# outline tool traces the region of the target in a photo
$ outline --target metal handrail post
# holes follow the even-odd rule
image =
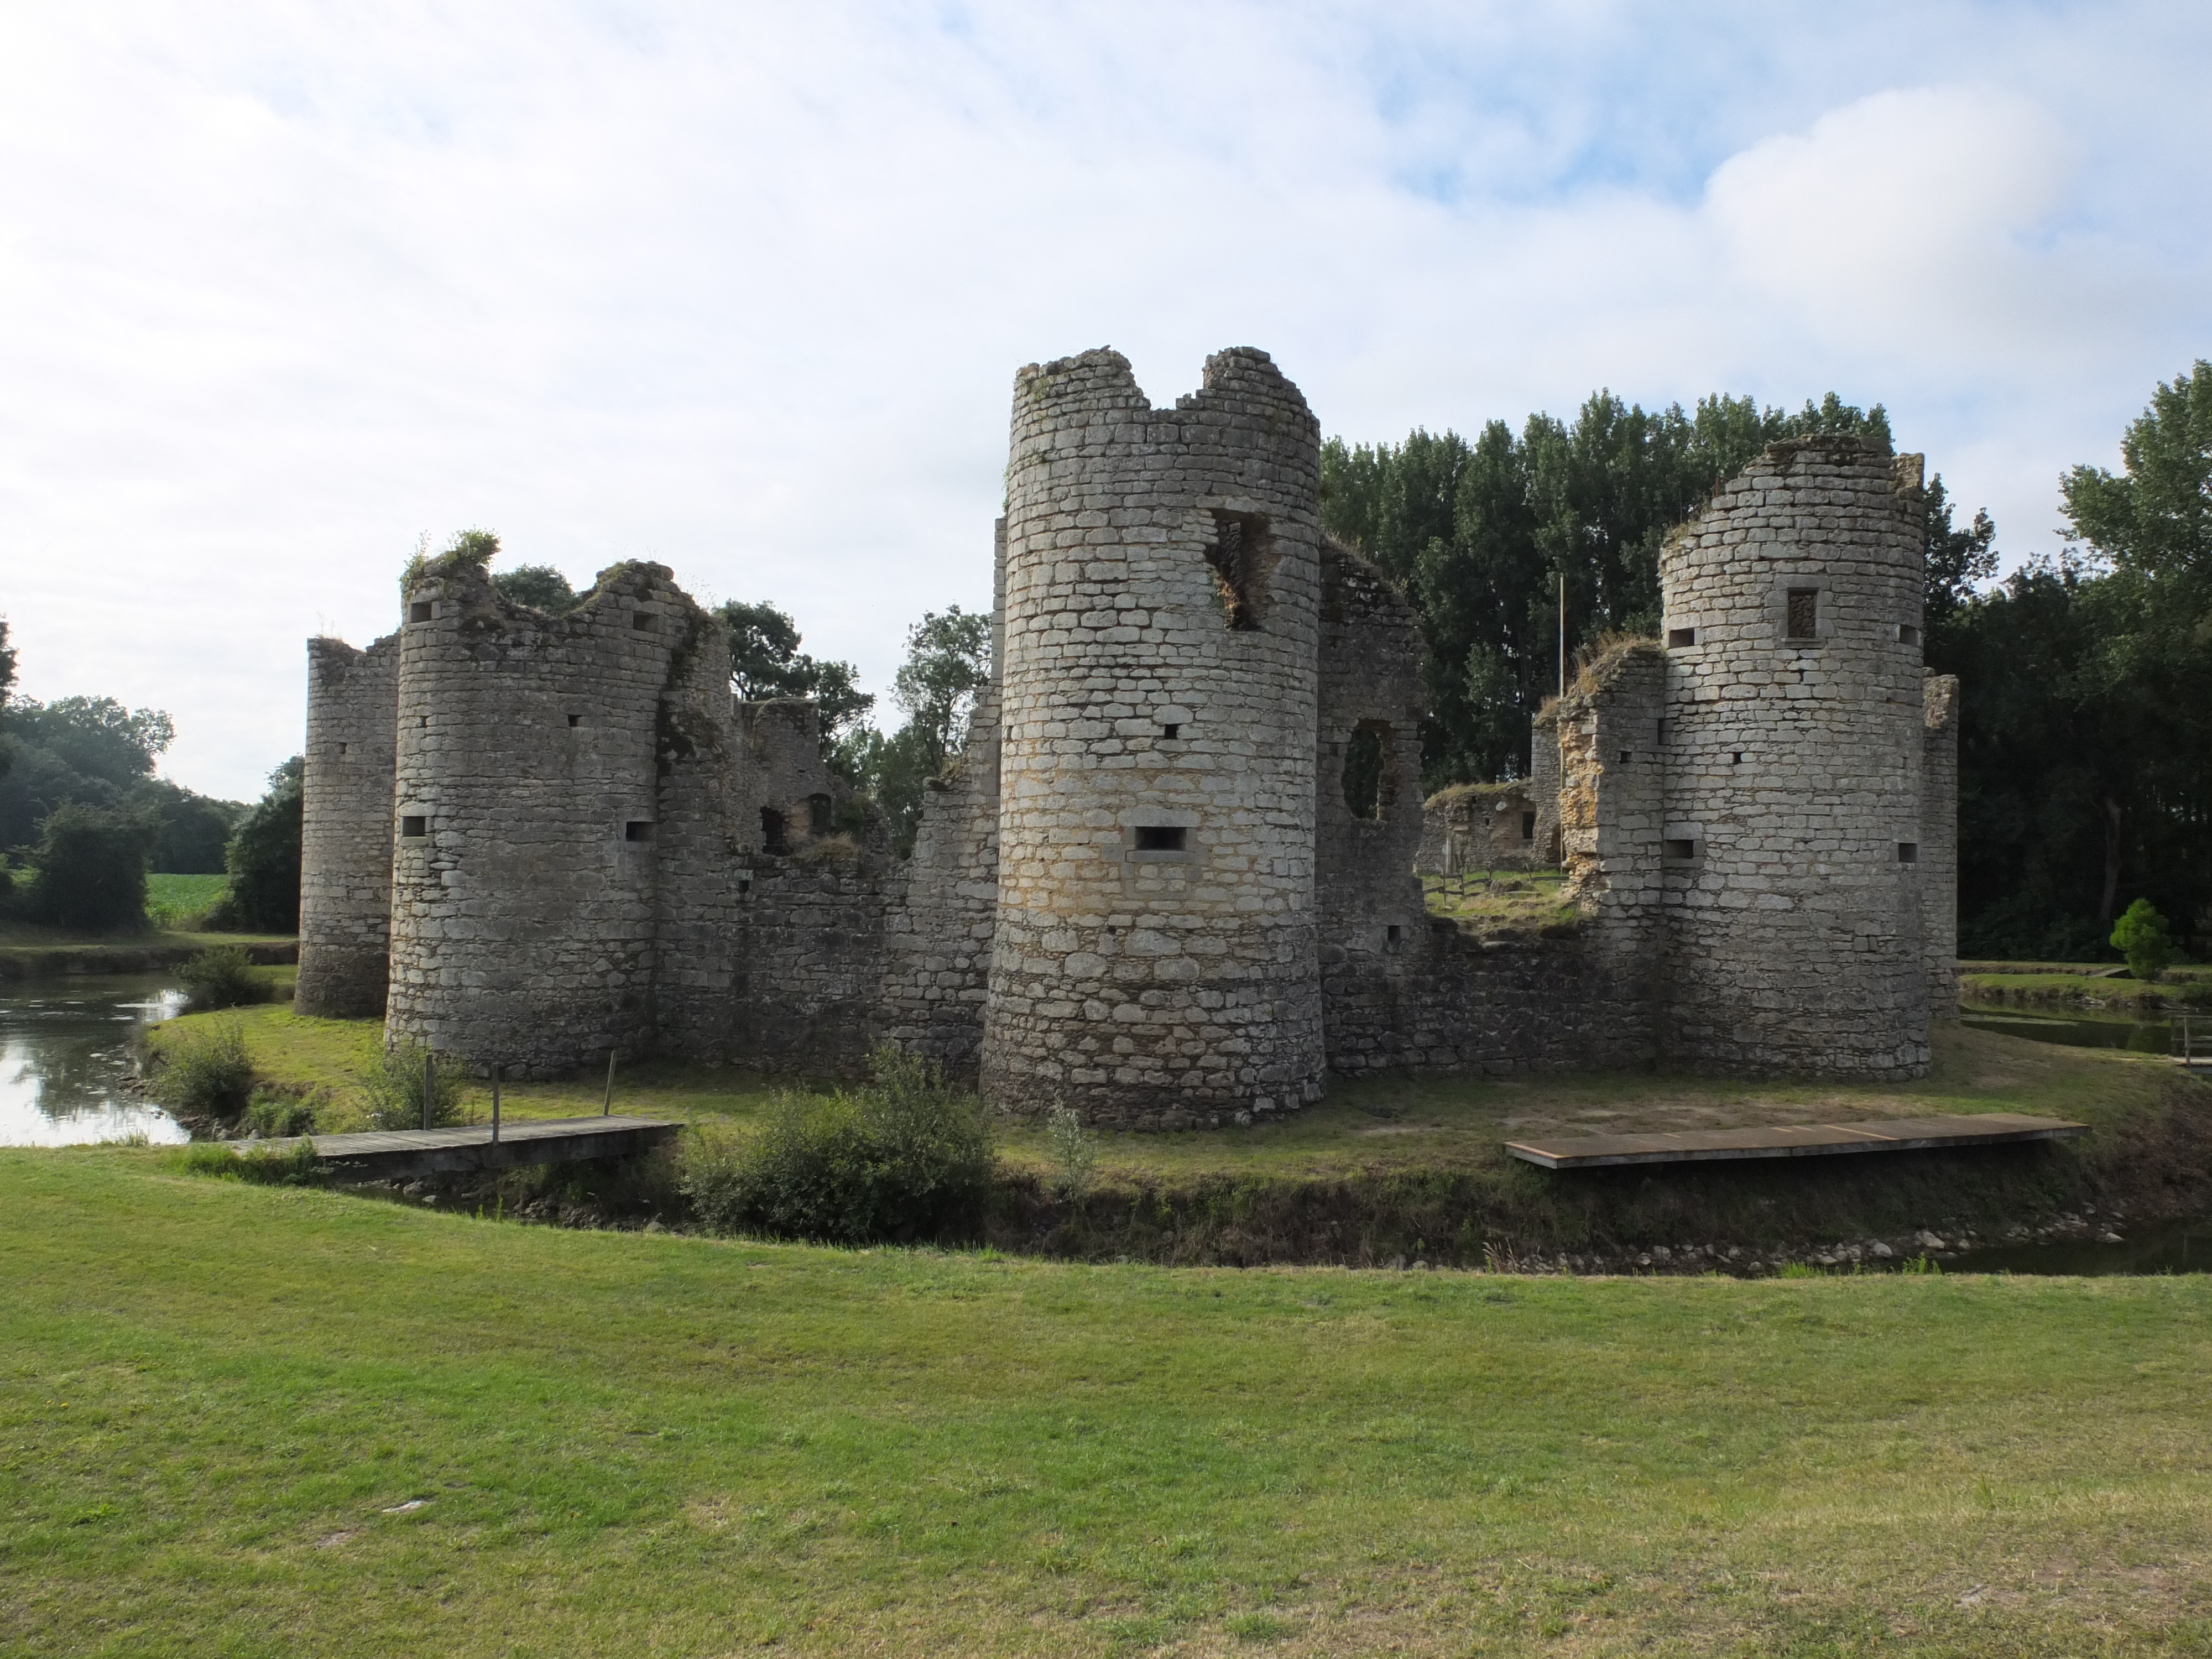
[[[495,1064],[492,1073],[492,1112],[491,1142],[495,1145],[499,1143],[501,1136],[501,1081],[503,1067]]]

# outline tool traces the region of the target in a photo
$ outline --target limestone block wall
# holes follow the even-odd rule
[[[1467,871],[1535,869],[1551,865],[1546,842],[1539,839],[1542,810],[1532,783],[1507,782],[1454,786],[1439,791],[1424,802],[1422,836],[1415,864],[1425,873],[1450,875]],[[1552,789],[1552,817],[1557,819],[1557,787]]]
[[[702,694],[698,659],[717,631],[658,564],[613,566],[574,611],[555,619],[506,602],[479,568],[451,560],[433,566],[411,591],[399,651],[391,980],[386,1030],[482,1067],[501,1062],[521,1074],[551,1074],[602,1062],[609,1049],[636,1054],[653,1043],[661,837],[690,833],[660,821],[663,729],[702,732],[727,705],[676,708],[675,699]]]
[[[1668,948],[1664,901],[1668,884],[1679,880],[1664,848],[1665,759],[1660,746],[1666,667],[1665,653],[1646,641],[1615,645],[1584,667],[1554,707],[1562,780],[1559,803],[1565,897],[1585,911],[1583,936],[1610,975],[1608,1000],[1625,1024],[1620,1042],[1638,1052],[1660,1053],[1666,1039],[1661,1019]]]
[[[1958,1016],[1957,922],[1957,790],[1960,680],[1954,676],[1927,675],[1923,679],[1923,738],[1919,883],[1923,908],[1923,927],[1928,978],[1929,1012],[1931,1021],[1954,1021]]]
[[[730,668],[726,631],[685,601],[675,605],[672,586],[649,599],[656,631],[665,624],[673,643],[655,707],[653,742],[654,819],[647,848],[653,878],[649,1000],[653,1028],[633,1041],[672,1054],[720,1060],[727,1056],[731,1006],[742,963],[739,919],[744,884],[742,838],[758,818],[744,786],[755,774],[738,726],[728,715]],[[613,867],[618,880],[643,872],[640,866],[618,860]],[[637,845],[625,840],[622,854],[637,859]],[[635,641],[617,631],[625,652]]]
[[[1827,435],[1777,444],[1719,489],[1704,514],[1670,538],[1660,558],[1667,647],[1665,839],[1682,854],[1666,860],[1670,1054],[1733,1071],[1874,1077],[1919,1076],[1929,1065],[1923,810],[1926,726],[1920,641],[1923,574],[1919,460],[1853,437]]]
[[[1419,725],[1425,711],[1418,618],[1400,592],[1365,560],[1328,538],[1320,547],[1321,586],[1318,729],[1316,773],[1316,895],[1326,1038],[1332,1054],[1335,1047],[1334,1012],[1350,1000],[1384,995],[1414,969],[1426,917],[1414,863],[1424,823],[1419,793]]]
[[[301,957],[295,1007],[300,1012],[329,1018],[380,1015],[385,1010],[389,954],[398,637],[386,636],[362,652],[331,637],[310,640],[301,880]]]
[[[1291,1109],[1320,1093],[1323,1056],[1314,878],[1318,619],[1317,426],[1303,398],[1262,352],[1239,348],[1209,358],[1201,388],[1167,410],[1151,406],[1120,354],[1104,349],[1021,371],[1016,383],[1007,514],[997,910],[980,1073],[985,1094],[1006,1108],[1034,1113],[1064,1100],[1091,1121],[1164,1127]]]
[[[756,854],[750,859],[734,942],[737,969],[726,1013],[725,1046],[716,1057],[762,1070],[857,1074],[864,1068],[869,1049],[882,1035],[887,916],[900,886],[887,854],[836,836],[821,839],[788,856]]]
[[[1563,860],[1559,807],[1561,781],[1561,749],[1554,706],[1549,701],[1534,719],[1532,729],[1531,764],[1528,788],[1536,814],[1534,854],[1536,867],[1559,867]]]
[[[897,901],[886,916],[886,969],[883,994],[886,1036],[903,1049],[936,1060],[955,1078],[972,1083],[977,1076],[996,915],[1001,703],[995,684],[979,698],[956,774],[928,796]]]

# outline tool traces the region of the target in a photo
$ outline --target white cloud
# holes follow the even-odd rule
[[[660,557],[696,592],[773,599],[798,615],[812,651],[854,657],[879,687],[922,609],[984,602],[1012,374],[1021,362],[1110,343],[1129,352],[1156,398],[1188,390],[1208,349],[1249,342],[1273,350],[1333,430],[1366,439],[1571,405],[1600,383],[1649,403],[1719,389],[1876,399],[2018,548],[2038,543],[2061,467],[2106,454],[2152,383],[2208,348],[2203,27],[2160,10],[1883,7],[1784,25],[1770,9],[1573,7],[1060,6],[994,1],[974,6],[254,6],[14,9],[0,24],[0,590],[33,696],[103,690],[177,714],[177,776],[239,794],[299,743],[303,635],[327,624],[360,641],[392,624],[394,575],[416,537],[482,524],[580,580],[618,556]]]

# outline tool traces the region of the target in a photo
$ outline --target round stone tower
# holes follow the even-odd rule
[[[307,725],[302,793],[300,969],[295,998],[296,1012],[326,1018],[360,1018],[385,1012],[391,900],[396,680],[399,641],[392,635],[362,652],[335,638],[310,640]]]
[[[1703,514],[1670,538],[1660,558],[1667,656],[1664,705],[1653,742],[1666,767],[1661,868],[1666,921],[1670,1054],[1734,1071],[1902,1077],[1922,1075],[1929,1065],[1928,977],[1923,957],[1923,759],[1924,742],[1922,635],[1924,568],[1921,459],[1854,436],[1823,435],[1776,444],[1720,489]]]
[[[1302,396],[1261,351],[1236,348],[1208,359],[1201,389],[1170,410],[1152,408],[1120,354],[1102,349],[1018,373],[1014,402],[1006,542],[998,902],[981,1064],[985,1096],[1012,1109],[1035,1113],[1064,1103],[1091,1121],[1162,1128],[1285,1111],[1319,1097],[1324,1065],[1314,891],[1318,606],[1317,426]]]
[[[412,1038],[480,1068],[501,1063],[520,1075],[549,1075],[602,1062],[610,1050],[634,1054],[652,1042],[662,751],[690,711],[672,708],[671,687],[707,685],[726,702],[726,665],[701,675],[693,659],[719,647],[719,634],[659,564],[614,566],[572,612],[553,618],[504,600],[477,563],[449,557],[430,566],[410,588],[399,647],[392,908],[388,1038]],[[701,708],[698,729],[709,729],[715,710]]]

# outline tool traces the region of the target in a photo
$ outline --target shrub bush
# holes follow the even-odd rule
[[[41,824],[40,842],[28,858],[33,870],[18,908],[29,920],[53,926],[93,932],[133,931],[145,927],[148,854],[153,835],[151,825],[133,813],[71,803],[57,805]]]
[[[386,1051],[361,1080],[368,1100],[368,1127],[376,1130],[400,1130],[453,1126],[471,1121],[461,1104],[461,1077],[458,1067],[449,1064],[434,1064],[432,1112],[427,1125],[424,1117],[424,1062],[428,1051],[418,1044],[409,1041]]]
[[[2109,939],[2112,946],[2122,951],[2135,979],[2154,983],[2179,955],[2169,933],[2165,917],[2146,898],[2137,898],[2118,921]]]
[[[222,1143],[199,1142],[187,1147],[181,1165],[188,1173],[268,1184],[300,1185],[321,1184],[326,1176],[311,1140],[303,1139],[286,1150],[255,1147],[238,1150]]]
[[[225,1009],[264,1000],[266,989],[254,974],[248,955],[242,946],[212,947],[196,953],[178,969],[178,978],[187,996],[188,1006],[196,1010]]]
[[[268,793],[242,817],[225,852],[229,886],[210,916],[212,925],[221,927],[290,933],[298,930],[302,822],[303,759],[294,756],[270,775]]]
[[[252,1097],[254,1073],[240,1024],[234,1020],[215,1024],[202,1031],[180,1035],[159,1048],[150,1088],[156,1099],[180,1115],[207,1119],[230,1119],[244,1109]]]
[[[247,1118],[257,1135],[271,1139],[310,1135],[317,1128],[317,1104],[313,1100],[258,1091],[248,1103]]]
[[[786,1093],[775,1103],[763,1126],[750,1138],[737,1140],[708,1132],[696,1134],[682,1184],[703,1225],[715,1232],[750,1231],[846,1243],[964,1236],[976,1228],[996,1169],[992,1122],[977,1097],[946,1085],[937,1066],[884,1048],[873,1057],[873,1081],[860,1088],[821,1097]]]
[[[1047,1120],[1047,1137],[1055,1166],[1051,1185],[1057,1194],[1067,1201],[1078,1200],[1089,1190],[1093,1179],[1097,1153],[1097,1139],[1085,1130],[1077,1112],[1064,1104],[1054,1107]]]

